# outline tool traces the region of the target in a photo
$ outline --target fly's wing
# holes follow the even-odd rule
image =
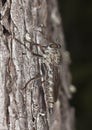
[[[58,68],[58,66],[55,66],[53,67],[54,71],[53,69],[54,75],[53,73],[54,83],[54,101],[56,102],[58,98],[59,91],[60,83],[61,85],[60,79],[60,75],[58,71],[59,71]]]

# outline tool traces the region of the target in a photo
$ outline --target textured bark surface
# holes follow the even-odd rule
[[[65,49],[64,40],[62,30],[62,25],[58,10],[57,1],[55,0],[0,0],[0,130],[73,130],[74,120],[74,109],[69,106],[68,99],[72,97],[69,89],[71,82],[71,77],[69,72],[68,67],[70,61],[68,52]],[[61,45],[60,51],[62,56],[61,62],[60,66],[58,63],[56,66],[52,64],[49,65],[50,60],[49,56],[44,54],[45,51],[50,44],[54,42]],[[50,83],[54,84],[50,90],[54,93],[52,98],[49,92],[50,91],[49,87]],[[51,101],[49,101],[51,97]]]

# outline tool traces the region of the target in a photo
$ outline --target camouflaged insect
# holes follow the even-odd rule
[[[44,51],[44,52],[42,56],[43,56],[42,58],[42,62],[45,63],[47,70],[48,75],[46,80],[48,81],[46,81],[47,83],[45,87],[47,88],[45,88],[46,90],[46,94],[48,107],[50,112],[53,111],[55,99],[55,95],[53,94],[55,94],[54,89],[57,90],[54,88],[55,86],[58,90],[58,86],[54,83],[56,82],[54,76],[55,74],[53,73],[57,73],[59,72],[54,72],[54,69],[58,67],[59,64],[60,66],[61,61],[61,57],[60,50],[59,50],[61,46],[56,44],[57,43],[50,43]]]
[[[43,75],[43,76],[47,74],[45,83],[46,83],[43,88],[44,89],[44,93],[46,96],[47,103],[46,104],[48,105],[49,111],[52,111],[54,107],[54,103],[57,99],[57,96],[56,97],[55,99],[55,91],[56,89],[56,93],[57,93],[58,86],[58,84],[59,86],[58,81],[57,81],[57,85],[55,79],[58,80],[59,79],[58,76],[58,66],[60,65],[61,61],[61,57],[60,48],[61,48],[60,44],[57,44],[53,42],[51,42],[46,46],[42,46],[39,44],[34,43],[31,45],[38,46],[38,54],[32,52],[32,53],[34,56],[38,56],[40,60],[39,61],[39,62],[41,66],[42,71],[41,75]],[[30,41],[31,39],[28,33],[26,36],[27,41],[31,42]],[[57,95],[59,95],[57,94],[56,94]]]

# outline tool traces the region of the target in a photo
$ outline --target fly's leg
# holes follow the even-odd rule
[[[30,44],[30,48],[28,47],[19,40],[16,38],[14,38],[15,40],[23,46],[26,48],[24,49],[26,49],[33,55],[37,57],[38,57],[42,58],[43,56],[39,54],[34,53],[32,49],[33,49],[33,46],[36,46],[42,48],[46,48],[48,46],[41,46],[40,44],[36,44],[36,43],[30,41],[30,42],[26,40],[26,42],[29,42]],[[44,51],[41,49],[42,54],[44,54]]]
[[[28,84],[32,81],[34,81],[40,79],[42,76],[39,74],[34,77],[28,80],[24,87],[21,89],[23,89],[27,88]]]
[[[24,41],[27,42],[29,42],[32,48],[32,46],[37,46],[41,48],[46,48],[48,46],[44,46],[40,44],[42,43],[39,44],[34,42],[31,38],[29,33],[26,33],[25,38],[24,36]],[[37,31],[38,31],[38,30],[37,29]]]

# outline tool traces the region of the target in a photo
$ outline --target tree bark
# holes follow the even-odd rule
[[[62,28],[62,24],[58,10],[57,1],[55,0],[0,0],[0,130],[74,130],[74,109],[70,106],[68,101],[71,97],[71,93],[69,87],[71,84],[71,78],[70,73],[68,68],[70,61],[69,57],[69,53],[65,50],[65,46]],[[58,60],[62,62],[60,64]]]

